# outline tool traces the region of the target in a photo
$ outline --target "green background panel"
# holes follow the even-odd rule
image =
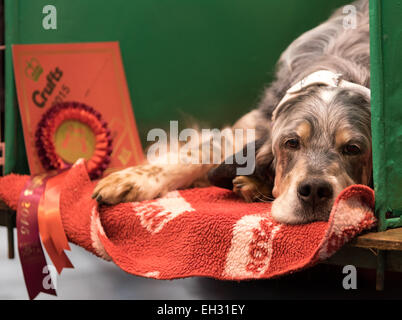
[[[265,85],[271,81],[274,73],[274,66],[280,54],[295,37],[324,21],[335,8],[350,1],[342,0],[246,0],[72,0],[6,0],[6,41],[7,45],[6,60],[6,173],[27,171],[21,128],[15,97],[11,63],[11,44],[110,41],[120,41],[124,65],[138,127],[143,143],[149,129],[157,127],[167,128],[170,120],[181,120],[192,117],[210,127],[219,127],[226,124],[230,124],[247,111],[255,107]],[[57,7],[57,30],[43,30],[42,25],[42,8],[49,3]]]

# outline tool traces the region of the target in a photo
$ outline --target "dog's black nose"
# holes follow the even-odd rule
[[[303,181],[299,184],[297,190],[299,198],[309,204],[314,205],[324,202],[332,198],[333,194],[333,189],[330,183],[325,180],[316,178],[313,179],[311,178]]]

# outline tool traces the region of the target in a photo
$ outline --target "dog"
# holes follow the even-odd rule
[[[280,223],[296,224],[328,220],[332,206],[338,194],[349,185],[356,184],[370,185],[372,181],[372,166],[370,92],[369,14],[368,0],[359,0],[352,4],[356,10],[356,24],[352,29],[344,26],[345,15],[340,7],[326,22],[298,37],[282,54],[277,64],[275,80],[265,90],[258,107],[238,120],[230,129],[255,129],[255,169],[252,175],[237,175],[236,170],[240,165],[236,163],[206,164],[194,164],[190,163],[168,164],[148,163],[113,173],[99,181],[94,190],[93,198],[106,204],[153,199],[173,190],[195,186],[211,184],[231,189],[247,201],[273,201],[271,215]],[[234,148],[233,153],[245,151]],[[201,141],[195,148],[206,141]]]

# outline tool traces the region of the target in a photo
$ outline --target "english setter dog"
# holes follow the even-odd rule
[[[359,0],[352,4],[356,9],[356,26],[347,29],[344,25],[345,15],[340,7],[326,22],[298,37],[282,54],[278,63],[275,79],[265,91],[258,107],[238,120],[231,128],[255,129],[255,169],[252,175],[236,176],[236,163],[207,164],[177,163],[168,164],[148,163],[113,173],[98,182],[92,197],[106,204],[153,199],[173,190],[190,187],[207,181],[218,186],[232,189],[247,201],[273,200],[272,215],[276,220],[283,223],[296,224],[328,219],[331,208],[336,197],[346,187],[353,184],[371,185],[372,175],[370,93],[369,17],[368,0]],[[238,148],[232,152],[244,152]]]

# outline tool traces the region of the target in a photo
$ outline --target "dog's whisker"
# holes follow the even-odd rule
[[[259,197],[257,193],[254,197],[260,201],[264,203],[268,203],[272,201],[268,201],[264,199]]]
[[[274,201],[275,199],[271,197],[264,195],[257,187],[256,191],[265,199],[269,201]]]
[[[270,200],[263,198],[265,197],[261,194],[256,194],[255,197],[259,200],[263,202],[267,202]]]
[[[256,194],[255,196],[254,194],[254,199],[256,199],[260,201],[261,202],[265,202],[263,203],[267,202],[263,199],[262,199]]]

